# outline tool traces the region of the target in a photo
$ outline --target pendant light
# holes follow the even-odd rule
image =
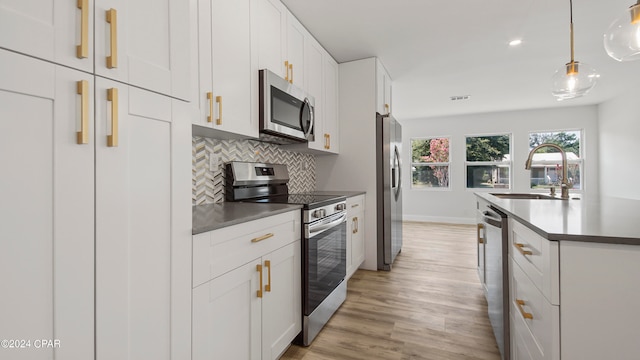
[[[585,95],[594,87],[599,76],[593,67],[587,64],[578,62],[574,60],[574,34],[573,27],[572,0],[570,0],[570,33],[571,61],[560,68],[556,71],[552,78],[552,94],[557,97],[559,101],[580,97]]]
[[[640,0],[636,4],[629,7],[625,13],[613,22],[607,31],[604,35],[604,47],[609,56],[619,61],[628,61],[640,59]]]

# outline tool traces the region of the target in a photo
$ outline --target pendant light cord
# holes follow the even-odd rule
[[[571,59],[571,63],[574,63],[574,31],[573,24],[572,5],[572,0],[568,0],[570,1],[570,39]]]

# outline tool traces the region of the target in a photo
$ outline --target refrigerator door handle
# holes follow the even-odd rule
[[[397,145],[395,145],[394,148],[394,159],[393,178],[393,188],[397,188],[396,189],[395,193],[396,201],[399,196],[401,188],[401,166],[400,153]],[[396,171],[398,172],[397,179],[397,184],[396,181]]]

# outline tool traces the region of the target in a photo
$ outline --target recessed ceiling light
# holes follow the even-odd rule
[[[522,44],[522,40],[520,39],[516,39],[514,40],[513,40],[509,42],[509,46],[513,47],[518,46]]]

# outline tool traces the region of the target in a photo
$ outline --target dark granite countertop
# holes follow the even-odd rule
[[[339,196],[352,197],[364,194],[366,194],[366,191],[360,191],[356,190],[354,191],[316,191],[313,193],[320,195],[335,195]]]
[[[301,205],[266,203],[223,202],[219,203],[193,206],[192,210],[193,222],[192,234],[194,235],[246,222],[295,210],[302,209]]]
[[[548,240],[564,240],[590,242],[640,245],[640,200],[627,199],[610,197],[590,197],[580,194],[571,194],[572,200],[537,200],[515,199],[501,199],[488,193],[475,193],[475,195],[489,202],[507,214],[520,222]]]

